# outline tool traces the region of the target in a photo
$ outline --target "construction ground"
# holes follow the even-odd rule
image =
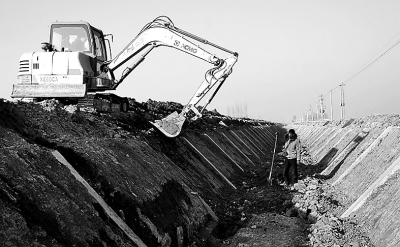
[[[177,138],[168,138],[153,129],[149,123],[183,107],[179,104],[151,101],[140,103],[131,99],[129,113],[104,114],[77,108],[73,105],[65,106],[52,99],[37,103],[0,101],[0,246],[253,246],[400,246],[399,176],[400,160],[400,115],[373,116],[339,122],[324,122],[285,126],[267,121],[232,118],[220,115],[217,111],[206,111],[203,118],[187,125],[184,132]],[[274,154],[275,132],[279,133],[276,154],[284,143],[283,136],[289,128],[295,129],[303,145],[299,182],[290,188],[282,186],[283,157]],[[271,164],[273,157],[274,161],[270,180]]]

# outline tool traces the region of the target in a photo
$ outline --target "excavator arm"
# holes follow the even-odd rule
[[[165,46],[177,49],[201,59],[214,65],[215,66],[206,72],[205,79],[200,86],[189,102],[179,114],[175,112],[166,117],[161,120],[157,120],[152,124],[164,134],[169,137],[174,137],[178,136],[187,117],[187,113],[191,110],[196,114],[191,120],[194,121],[203,115],[201,113],[211,101],[228,76],[232,73],[232,68],[237,61],[238,57],[238,53],[233,52],[221,47],[190,33],[175,27],[171,20],[167,17],[159,17],[152,22],[146,25],[136,37],[112,60],[106,62],[102,65],[101,70],[107,73],[110,79],[116,81],[114,89],[136,68],[155,47],[161,46]],[[232,56],[225,59],[221,59],[203,49],[198,45],[191,42],[188,38],[193,39],[202,43],[213,46],[219,49],[232,54]],[[142,53],[135,62],[124,70],[121,76],[117,81],[115,78],[114,71],[140,53]],[[195,107],[199,102],[217,83],[219,85],[200,112]]]

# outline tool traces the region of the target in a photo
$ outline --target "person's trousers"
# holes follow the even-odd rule
[[[287,159],[286,157],[284,164],[283,175],[286,185],[289,185],[290,183],[290,178],[289,173],[291,168],[293,169],[293,173],[294,177],[293,183],[297,183],[298,181],[298,175],[297,164],[297,160],[296,158],[292,159]]]

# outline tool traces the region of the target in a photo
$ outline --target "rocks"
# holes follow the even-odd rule
[[[309,190],[316,190],[317,188],[317,186],[313,184],[311,185],[310,185],[306,188]]]
[[[308,152],[307,148],[303,146],[301,150],[301,162],[306,165],[312,165],[316,162],[313,159],[313,158]]]
[[[58,107],[61,105],[59,101],[54,99],[49,99],[51,100],[44,100],[37,103],[38,105],[42,106],[42,108],[46,111],[53,111]]]
[[[318,218],[318,213],[314,211],[311,212],[311,213],[307,215],[307,219],[310,223],[314,223],[313,224],[317,222]]]
[[[294,207],[291,208],[286,211],[286,216],[289,217],[297,217],[298,215],[298,210]]]
[[[283,206],[285,209],[289,208],[293,206],[293,202],[290,200],[286,200],[285,202],[284,200]]]
[[[353,238],[361,239],[366,244],[362,246],[371,246],[368,237],[366,237],[362,231],[350,224],[345,224],[342,219],[339,218],[339,212],[343,211],[340,203],[331,203],[337,201],[336,197],[338,197],[333,189],[327,184],[323,184],[319,179],[311,177],[307,177],[294,185],[296,192],[293,198],[294,208],[298,209],[298,216],[308,221],[312,225],[309,229],[310,246],[352,246],[350,245],[344,245],[350,243],[357,243]],[[289,216],[292,214],[288,211],[285,215]]]
[[[294,185],[294,189],[297,190],[297,191],[302,193],[305,192],[305,191],[307,188],[305,184],[303,183],[305,182],[300,181],[302,182],[299,182],[295,184]]]
[[[71,114],[75,113],[77,110],[78,109],[76,105],[66,105],[68,106],[64,106],[63,109]]]

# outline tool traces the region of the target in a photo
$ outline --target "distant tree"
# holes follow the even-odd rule
[[[236,103],[236,104],[232,106],[228,106],[227,109],[227,115],[233,117],[241,118],[248,117],[248,107],[246,103]]]
[[[236,112],[235,117],[240,117],[241,116],[240,107],[238,103],[237,102],[235,106],[235,110]]]

